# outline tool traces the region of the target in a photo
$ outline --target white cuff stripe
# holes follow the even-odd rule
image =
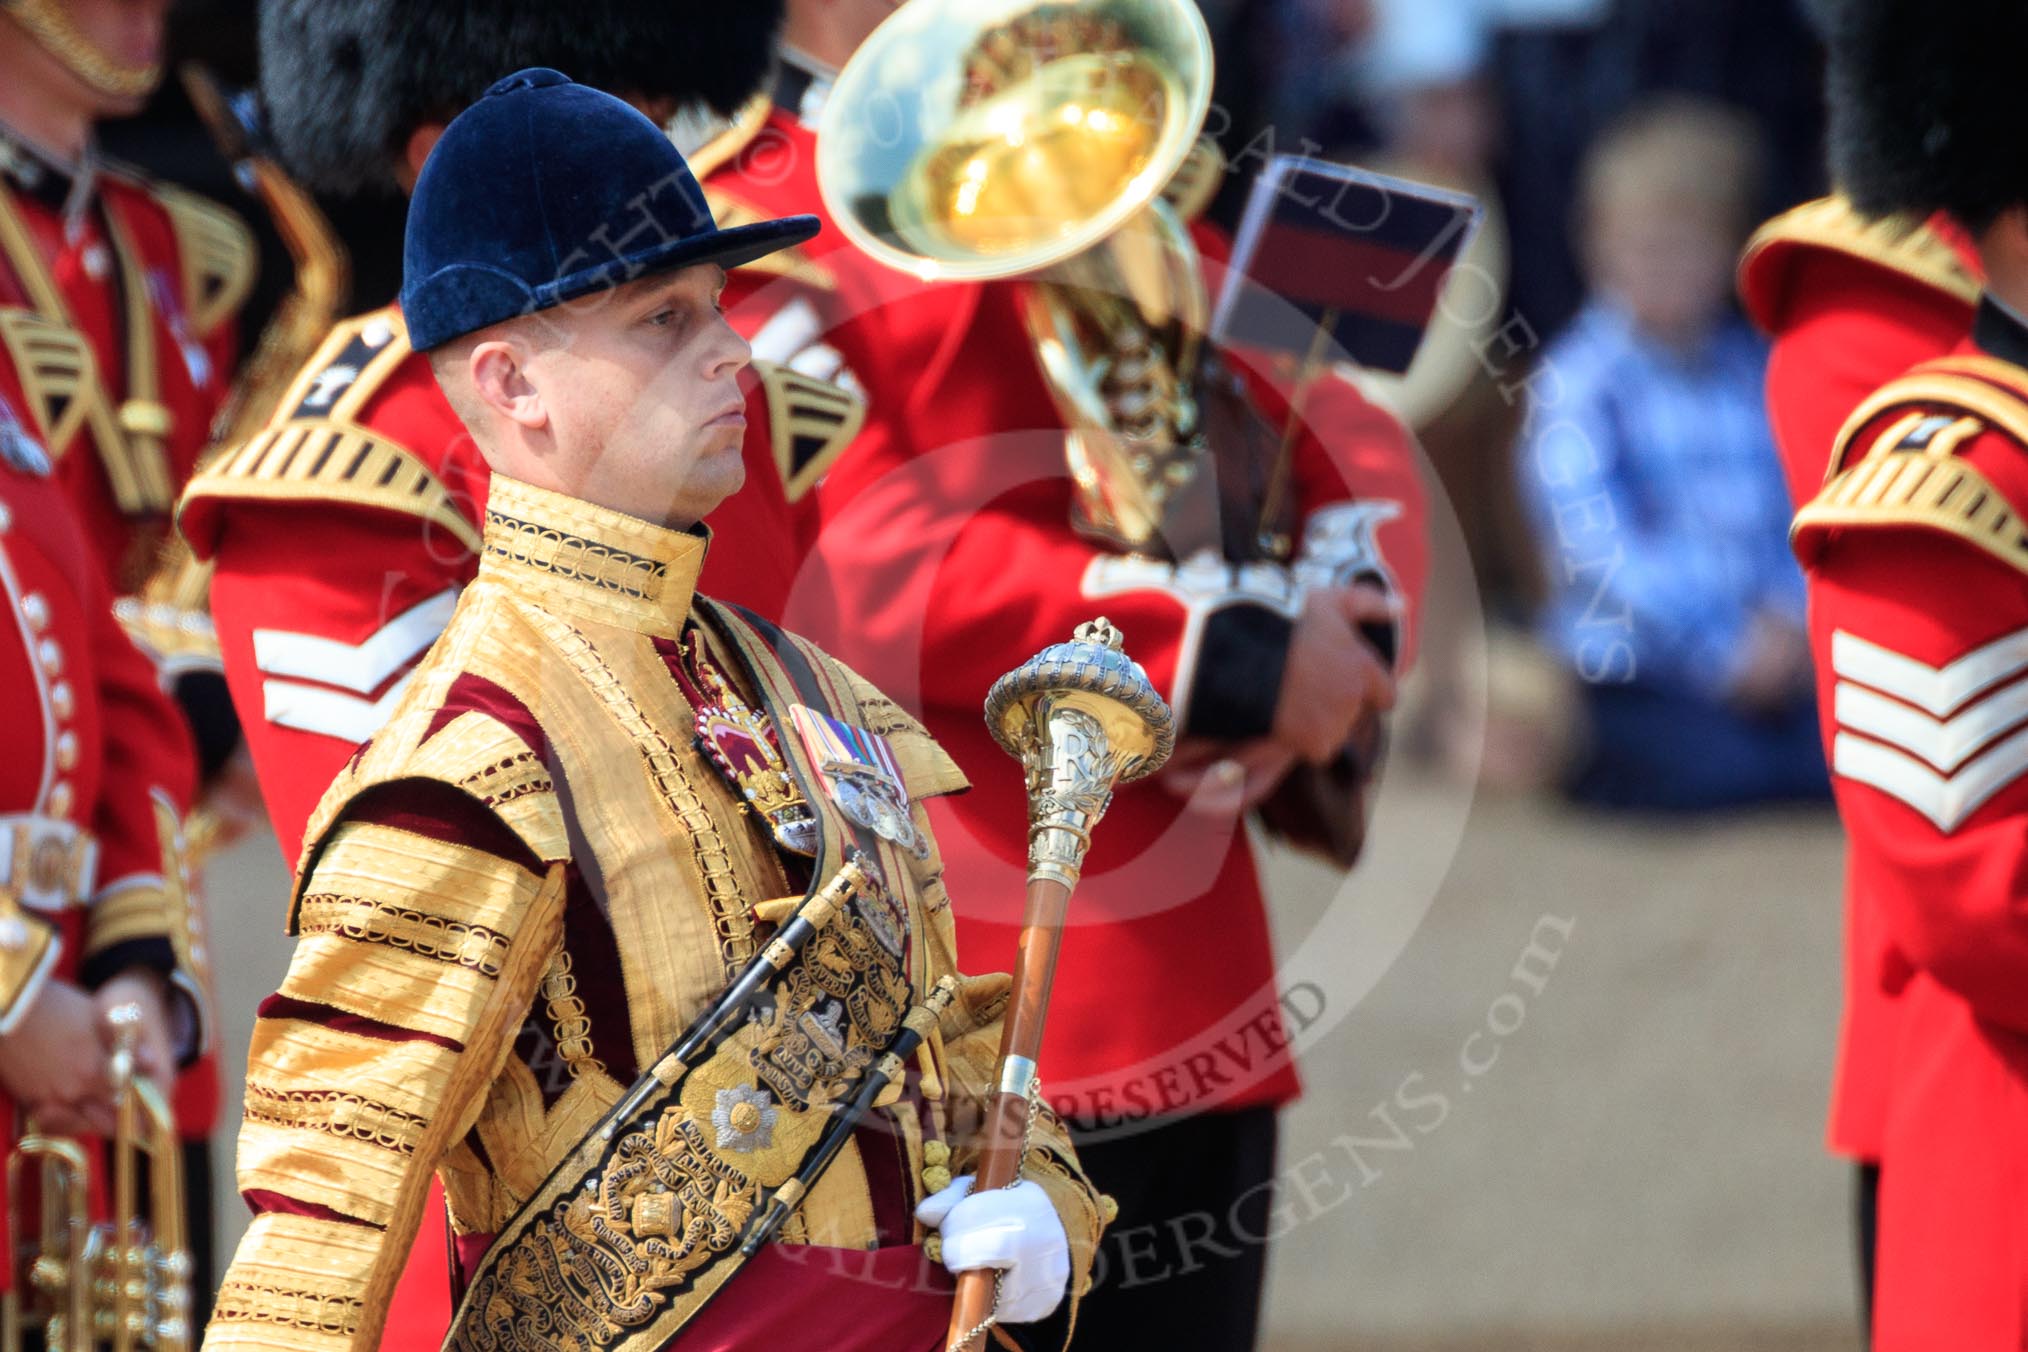
[[[1267,563],[1234,566],[1204,550],[1177,564],[1146,557],[1096,554],[1081,578],[1081,594],[1092,601],[1135,592],[1155,592],[1169,596],[1183,611],[1184,621],[1178,641],[1174,688],[1164,692],[1178,727],[1186,727],[1205,628],[1212,614],[1228,606],[1247,604],[1262,606],[1293,621],[1300,617],[1304,592],[1286,569]]]
[[[451,588],[428,598],[400,614],[356,645],[318,635],[271,629],[255,629],[253,639],[257,669],[270,676],[301,678],[337,686],[365,696],[420,656],[445,629],[456,605],[459,590]]]
[[[142,889],[159,892],[166,890],[166,879],[158,872],[130,873],[101,884],[97,892],[92,895],[91,904],[95,905],[113,898],[126,891]]]

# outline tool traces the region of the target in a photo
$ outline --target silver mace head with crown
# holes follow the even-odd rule
[[[1124,653],[1122,634],[1102,617],[1078,627],[1071,641],[1051,645],[994,684],[985,702],[986,721],[999,744],[1024,765],[1030,809],[1030,879],[1053,879],[1074,888],[1093,829],[1109,805],[1115,784],[1139,779],[1161,768],[1175,748],[1174,715],[1139,665]]]

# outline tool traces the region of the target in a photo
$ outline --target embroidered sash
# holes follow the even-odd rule
[[[742,612],[700,600],[701,615],[730,641],[780,735],[784,759],[816,812],[820,831],[811,892],[798,914],[733,986],[735,1016],[710,1036],[693,1026],[569,1154],[506,1224],[480,1263],[454,1318],[445,1349],[480,1352],[543,1346],[586,1352],[661,1348],[744,1266],[739,1244],[757,1212],[773,1197],[793,1205],[808,1185],[796,1177],[815,1157],[832,1118],[902,1034],[919,985],[909,977],[910,949],[906,864],[893,845],[847,817],[824,793],[810,753],[788,729],[794,704],[861,718],[853,692],[825,678],[785,634]],[[837,907],[826,889],[849,859],[878,878]],[[808,935],[798,952],[785,941]]]

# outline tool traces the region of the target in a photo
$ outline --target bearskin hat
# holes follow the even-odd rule
[[[2028,140],[2021,133],[2015,100],[2024,52],[2028,54],[2028,5],[2019,0],[1822,0],[1817,14],[1829,46],[1830,145],[1833,177],[1861,211],[1874,215],[1947,211],[1970,229],[1980,230],[2008,207],[2028,201]]]
[[[261,93],[270,134],[282,161],[313,190],[340,194],[395,187],[391,168],[413,129],[429,121],[447,122],[501,77],[528,66],[552,66],[579,82],[627,97],[664,97],[730,112],[759,87],[768,70],[785,0],[741,0],[708,4],[682,0],[262,0],[259,19]]]

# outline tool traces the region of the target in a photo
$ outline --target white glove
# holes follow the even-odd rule
[[[996,1310],[999,1323],[1029,1323],[1046,1317],[1057,1308],[1068,1288],[1070,1273],[1068,1236],[1044,1190],[1031,1180],[973,1195],[974,1176],[965,1175],[920,1203],[915,1218],[942,1233],[942,1262],[952,1274],[983,1268],[1003,1270]]]

